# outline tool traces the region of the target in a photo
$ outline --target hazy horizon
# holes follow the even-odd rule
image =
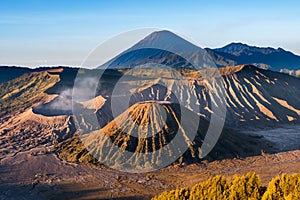
[[[27,2],[18,1],[2,1],[0,19],[1,29],[0,65],[37,67],[38,66],[80,66],[83,60],[95,47],[113,36],[126,31],[147,27],[157,27],[163,29],[173,30],[181,33],[194,41],[201,47],[218,48],[233,42],[241,42],[252,46],[281,48],[299,55],[300,51],[300,40],[298,36],[300,32],[300,16],[297,14],[300,2],[296,1],[282,2],[266,1],[262,2],[258,1],[245,2],[237,1],[224,2],[219,0],[212,2],[202,1],[176,2],[172,1],[156,2],[140,2],[136,1],[126,2],[113,1],[109,2],[91,1],[80,2],[66,1],[61,2],[51,1],[41,1]]]

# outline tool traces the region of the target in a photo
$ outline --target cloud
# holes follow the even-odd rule
[[[49,103],[49,109],[54,110],[66,111],[70,111],[71,113],[72,107],[72,92],[73,90],[69,88],[61,92],[58,97],[53,100],[53,101]]]

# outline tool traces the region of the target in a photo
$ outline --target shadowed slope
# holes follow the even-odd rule
[[[208,128],[208,122],[189,110],[176,104],[164,102],[145,102],[135,104],[108,124],[101,130],[95,131],[81,137],[83,144],[76,138],[70,139],[58,145],[57,149],[65,159],[77,162],[95,162],[90,156],[89,152],[101,163],[105,163],[111,165],[124,167],[128,164],[135,166],[142,167],[149,165],[156,167],[160,167],[164,161],[173,158],[180,151],[181,151],[176,163],[187,163],[200,162],[199,154],[201,153],[201,147]],[[273,152],[272,144],[262,138],[249,135],[241,134],[225,129],[212,152],[205,159],[213,160],[240,156],[259,155],[262,150],[269,152]],[[182,120],[181,116],[188,116],[188,120]],[[193,126],[196,127],[196,133],[193,133]],[[168,149],[165,153],[162,149],[164,148]],[[122,154],[125,150],[129,154]],[[83,145],[89,150],[87,151],[82,145]],[[186,146],[187,151],[183,148],[181,148]],[[192,137],[196,134],[195,138]]]

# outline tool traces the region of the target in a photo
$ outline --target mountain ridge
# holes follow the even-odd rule
[[[247,155],[252,152],[237,145],[237,141],[251,142],[244,147],[262,142],[259,146],[265,149],[270,149],[263,136],[258,135],[250,136],[240,136],[238,130],[248,130],[251,127],[259,128],[274,127],[290,124],[298,124],[300,115],[299,98],[300,94],[299,79],[282,73],[261,69],[251,65],[243,65],[220,68],[221,80],[224,85],[225,94],[227,101],[222,103],[227,107],[225,123],[225,129],[232,128],[237,130],[225,131],[219,144],[209,158],[214,159],[227,157]],[[0,119],[4,126],[0,128],[0,135],[8,139],[12,137],[20,141],[25,134],[30,140],[26,141],[26,146],[22,147],[25,151],[33,147],[28,145],[34,136],[33,131],[36,131],[40,140],[31,145],[41,145],[46,144],[50,146],[57,142],[65,144],[66,151],[62,150],[67,154],[71,154],[80,159],[88,153],[74,155],[70,150],[78,144],[77,142],[72,143],[73,137],[76,131],[72,114],[72,107],[69,108],[73,96],[69,92],[77,73],[77,69],[60,69],[29,73],[2,85],[3,94],[9,94],[10,98],[0,98],[0,103],[7,112],[0,115]],[[124,91],[126,95],[131,95],[129,112],[132,116],[132,120],[147,124],[149,119],[155,121],[154,115],[144,115],[150,105],[149,101],[161,101],[174,103],[176,98],[168,92],[168,88],[173,88],[172,92],[179,98],[180,102],[185,102],[185,112],[193,113],[193,117],[201,117],[204,126],[211,118],[212,111],[211,104],[218,101],[217,96],[210,94],[209,86],[215,87],[214,81],[207,82],[201,78],[201,70],[185,69],[177,69],[181,74],[187,78],[189,84],[182,87],[181,82],[170,80],[169,76],[164,76],[158,80],[167,86],[163,87],[158,84],[157,79],[151,80],[147,86],[139,87],[131,92]],[[97,92],[97,96],[92,100],[78,104],[84,113],[96,115],[99,120],[99,127],[92,127],[88,117],[75,120],[84,125],[87,130],[92,132],[102,128],[112,137],[117,137],[121,139],[115,141],[122,146],[129,145],[122,130],[129,130],[132,126],[122,114],[125,110],[118,115],[123,123],[129,125],[118,129],[113,120],[110,109],[112,95],[109,91],[114,88],[114,81],[118,81],[120,76],[129,71],[117,69],[111,69],[112,73],[104,76],[105,80],[109,80],[108,84]],[[184,156],[184,162],[199,162],[197,150],[203,138],[201,131],[195,145]],[[144,148],[151,150],[149,144],[130,139],[135,146],[130,147],[132,151],[136,151],[139,146],[142,153]],[[171,121],[168,131],[179,125],[172,125],[176,118],[169,114]],[[156,105],[150,108],[151,113],[161,113]],[[15,98],[14,93],[22,97],[23,105]],[[259,154],[261,149],[252,146],[252,150]],[[174,109],[169,104],[162,103],[168,110]],[[42,90],[34,89],[41,84],[46,84]],[[199,105],[199,111],[192,109],[194,104]],[[14,153],[18,149],[9,149],[8,154]],[[7,149],[7,144],[3,143],[0,148]],[[68,143],[64,143],[64,138],[71,138]],[[129,84],[124,80],[120,80],[122,84]],[[35,102],[27,93],[34,96]],[[42,136],[47,131],[47,137]],[[90,156],[86,158],[93,162]],[[19,105],[27,108],[20,109]],[[136,104],[142,101],[147,103]],[[47,85],[45,80],[50,81]],[[136,115],[141,112],[143,115]],[[72,147],[68,148],[69,143]],[[27,85],[23,83],[32,83]],[[70,110],[61,110],[65,108]],[[17,93],[14,91],[22,91]]]
[[[300,70],[300,56],[297,55],[289,51],[287,51],[282,48],[263,47],[251,46],[247,44],[233,42],[220,48],[212,49],[207,48],[207,49],[213,57],[218,57],[219,60],[225,59],[230,60],[223,63],[216,61],[217,65],[223,66],[234,63],[234,65],[249,64],[255,65],[261,68],[269,69],[275,71],[279,71],[283,72],[284,69],[291,70]]]
[[[182,37],[168,30],[164,30],[160,31],[156,31],[151,33],[123,52],[116,56],[100,67],[105,66],[109,68],[132,68],[150,63],[164,65],[174,68],[195,68],[220,67],[248,64],[254,65],[260,68],[287,73],[296,76],[300,76],[300,56],[295,54],[291,51],[287,51],[280,47],[276,49],[272,47],[258,47],[239,42],[233,42],[219,48],[207,48],[203,49],[194,44]],[[43,68],[30,69],[25,68],[22,73],[39,70],[43,70]],[[0,79],[10,80],[12,78],[0,76]],[[0,72],[6,68],[0,67]],[[210,58],[206,57],[207,52]],[[11,75],[13,79],[15,76]]]
[[[223,52],[227,53],[234,54],[238,51],[247,50],[254,50],[259,51],[260,49],[262,53],[267,54],[275,52],[287,52],[292,53],[292,52],[284,50],[283,48],[279,47],[277,49],[272,47],[261,47],[240,42],[232,42],[222,47],[218,48],[214,48],[215,51],[219,52]],[[231,50],[233,51],[230,51]]]
[[[234,42],[224,46],[224,47],[212,49],[208,48],[203,49],[187,40],[169,31],[164,30],[154,32],[148,35],[143,39],[138,42],[106,63],[109,68],[131,68],[153,62],[152,63],[166,65],[173,68],[192,68],[196,67],[198,69],[204,68],[223,67],[235,65],[251,64],[264,69],[269,69],[275,71],[285,72],[288,70],[294,70],[287,72],[291,74],[296,73],[295,70],[300,70],[300,57],[289,51],[284,50],[283,48],[261,47],[252,46],[238,42]],[[210,57],[205,56],[207,52]]]

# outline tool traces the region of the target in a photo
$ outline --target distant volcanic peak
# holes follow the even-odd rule
[[[199,47],[195,45],[183,38],[170,31],[166,30],[161,30],[163,31],[156,31],[150,34],[143,39],[131,48],[137,48],[148,47],[157,48],[169,51],[172,50],[177,50],[174,53],[178,50],[182,50],[189,51],[194,50],[199,50]]]
[[[162,30],[160,31],[155,31],[150,34],[145,38],[143,39],[146,40],[153,40],[158,39],[173,38],[180,38],[179,36],[172,32],[167,30]]]
[[[210,62],[210,60],[205,57],[205,52],[199,47],[186,40],[175,34],[169,31],[158,31],[152,33],[134,45],[130,48],[118,55],[110,61],[108,66],[111,68],[134,68],[138,66],[153,64],[166,66],[174,68],[193,68],[201,64],[201,66],[214,64]]]
[[[185,40],[174,33],[170,31],[166,30],[161,30],[163,31],[156,31],[152,33],[147,36],[142,40],[141,41],[141,42],[145,42],[162,41],[167,39],[170,40]]]

